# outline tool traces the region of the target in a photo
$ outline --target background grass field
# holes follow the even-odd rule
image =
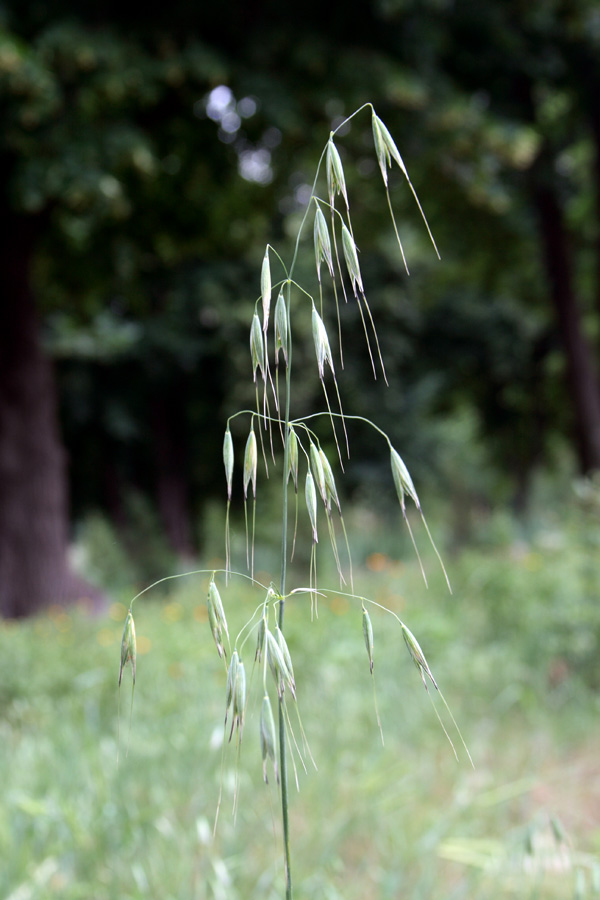
[[[500,517],[478,544],[447,560],[455,594],[449,596],[433,559],[426,560],[431,586],[425,590],[416,562],[371,549],[385,544],[385,536],[363,528],[355,549],[355,589],[396,611],[415,633],[460,726],[476,765],[472,769],[442,705],[436,704],[459,754],[457,763],[394,619],[373,608],[375,684],[385,743],[379,737],[359,604],[335,593],[319,603],[319,619],[312,622],[306,596],[289,602],[285,627],[295,667],[300,713],[318,770],[299,771],[300,793],[292,792],[291,816],[296,890],[298,898],[516,898],[600,896],[600,782],[598,528],[595,509],[573,502],[517,538],[516,527]],[[133,588],[118,593],[104,616],[56,608],[36,620],[0,625],[0,764],[3,775],[0,815],[0,896],[6,900],[84,900],[280,897],[283,881],[276,784],[263,785],[258,734],[260,690],[254,673],[240,760],[233,745],[222,746],[225,674],[210,635],[204,608],[208,576],[189,576],[139,599],[134,607],[138,636],[138,675],[130,733],[130,669],[120,699],[116,688],[122,627]],[[235,581],[222,592],[232,631],[241,628],[262,595]],[[239,791],[236,821],[231,813],[235,790]],[[220,793],[222,798],[218,827],[212,834]],[[244,655],[250,673],[254,642]]]

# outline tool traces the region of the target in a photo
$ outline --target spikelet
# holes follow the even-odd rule
[[[331,242],[327,223],[324,215],[318,203],[317,202],[314,225],[314,240],[316,264],[318,280],[321,281],[320,267],[322,260],[325,260],[331,276],[334,279],[334,272]]]
[[[282,292],[280,292],[276,303],[274,320],[275,340],[275,357],[277,365],[279,360],[279,351],[282,350],[285,363],[288,364],[288,323],[286,303]]]
[[[267,659],[276,684],[279,697],[282,698],[286,685],[295,699],[295,682],[292,674],[288,668],[283,652],[280,645],[269,629],[267,629],[266,634]]]
[[[253,428],[249,433],[245,448],[244,461],[243,483],[244,487],[244,498],[247,498],[249,484],[252,482],[253,496],[256,497],[257,462],[258,458],[256,437]]]
[[[394,482],[400,503],[404,510],[405,504],[404,497],[405,493],[409,495],[416,505],[417,509],[421,510],[419,499],[411,477],[404,462],[395,449],[391,446],[391,465]]]
[[[287,678],[292,694],[295,699],[295,681],[293,667],[291,657],[287,643],[283,634],[278,625],[276,625],[275,633],[277,642],[281,651],[287,672]]]
[[[208,597],[208,601],[213,607],[218,623],[225,632],[229,641],[229,635],[228,628],[223,605],[218,589],[213,579],[211,579],[209,586]]]
[[[313,477],[309,469],[306,476],[305,491],[305,496],[307,508],[312,529],[313,543],[318,543],[317,520],[317,505],[315,485]]]
[[[234,461],[234,454],[233,443],[231,433],[229,428],[227,428],[225,433],[223,445],[223,458],[226,476],[228,500],[231,500],[232,492],[232,485]]]
[[[319,377],[323,382],[325,363],[327,362],[331,370],[335,375],[332,354],[325,326],[321,318],[314,305],[312,306],[312,331],[318,365]]]
[[[122,637],[121,648],[120,666],[118,684],[121,685],[123,669],[127,664],[131,663],[132,669],[133,685],[135,685],[136,673],[136,637],[135,626],[131,610],[129,610],[127,615]]]
[[[277,763],[275,752],[276,748],[276,735],[274,718],[269,697],[265,694],[262,701],[260,721],[260,742],[263,765],[263,776],[265,783],[268,783],[267,770],[267,759],[270,758],[274,765],[276,781],[279,783]]]
[[[319,448],[319,454],[324,474],[327,496],[327,504],[329,511],[331,508],[331,500],[334,501],[341,516],[341,506],[339,500],[333,472],[330,464],[323,450]]]
[[[330,204],[333,206],[336,193],[342,193],[348,209],[348,198],[344,173],[340,155],[331,137],[327,143],[326,160],[326,170]]]
[[[233,694],[233,718],[232,729],[237,728],[240,742],[241,741],[244,723],[246,700],[246,678],[244,665],[241,658],[238,663]]]
[[[234,650],[232,654],[227,676],[226,691],[226,704],[225,725],[227,724],[228,712],[233,700],[238,667],[239,665],[239,656],[237,650]]]
[[[290,427],[289,434],[288,470],[287,475],[288,481],[291,474],[293,481],[296,494],[298,490],[298,439],[293,427]]]
[[[268,246],[263,259],[261,270],[261,295],[263,311],[263,333],[267,331],[270,310],[271,296],[272,290]]]
[[[342,228],[342,245],[347,268],[351,280],[353,292],[357,297],[357,286],[360,293],[364,293],[362,279],[355,242],[348,228],[343,223]]]
[[[419,644],[416,638],[404,623],[401,623],[401,626],[405,642],[415,665],[418,669],[427,691],[427,684],[425,674],[429,677],[436,690],[439,690],[438,686]]]
[[[441,257],[423,209],[402,158],[394,141],[389,131],[381,119],[373,111],[372,120],[373,134],[376,154],[386,189],[388,192],[388,181],[387,168],[391,168],[392,160],[396,162],[406,179],[420,213],[437,256]],[[392,212],[392,219],[399,246],[406,266],[406,261],[394,217]]]
[[[260,621],[257,632],[257,640],[255,656],[255,661],[261,662],[265,644],[266,624],[265,616],[263,616]]]
[[[213,604],[209,593],[207,600],[208,621],[218,653],[220,658],[223,658],[225,653],[222,634],[222,627]]]
[[[393,139],[389,131],[381,119],[373,111],[372,124],[375,148],[378,161],[381,170],[385,185],[388,185],[387,169],[391,164],[392,159],[397,163],[408,180],[408,174],[401,156]]]
[[[310,465],[317,488],[324,504],[327,510],[329,508],[327,492],[323,466],[319,452],[315,444],[311,441],[309,450],[310,460]]]
[[[256,383],[257,379],[257,369],[260,369],[263,380],[265,379],[265,355],[263,335],[259,318],[255,312],[252,320],[250,336],[250,348],[254,382]]]

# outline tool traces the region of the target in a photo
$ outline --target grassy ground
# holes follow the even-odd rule
[[[449,596],[430,559],[431,585],[425,591],[416,565],[358,547],[356,589],[399,613],[418,638],[476,762],[473,770],[442,704],[435,703],[460,756],[457,763],[393,618],[374,609],[376,695],[386,743],[379,737],[371,678],[362,634],[360,604],[335,594],[320,602],[318,621],[311,622],[307,598],[295,598],[287,608],[287,634],[295,666],[300,711],[318,771],[299,772],[300,792],[292,791],[292,847],[296,898],[449,900],[453,898],[564,898],[600,895],[600,746],[598,637],[600,626],[594,531],[583,517],[573,526],[547,527],[526,541],[497,540],[448,561],[455,594]],[[130,672],[119,702],[116,686],[126,594],[100,619],[56,608],[32,622],[0,624],[0,766],[4,777],[0,806],[0,896],[6,900],[98,900],[281,897],[283,882],[277,788],[263,785],[258,736],[259,691],[256,674],[252,682],[241,760],[232,744],[222,751],[225,674],[210,637],[205,612],[206,577],[196,576],[137,602],[138,679],[129,733]],[[222,591],[232,629],[239,628],[262,597],[237,583]],[[222,799],[217,831],[212,830],[220,792]],[[238,790],[237,821],[231,807]]]

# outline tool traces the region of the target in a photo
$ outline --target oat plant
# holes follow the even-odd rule
[[[344,168],[336,141],[340,130],[357,115],[371,115],[374,148],[398,249],[408,274],[408,267],[390,195],[388,171],[396,164],[415,200],[436,254],[437,248],[397,145],[371,104],[363,105],[331,133],[319,160],[311,192],[298,232],[291,260],[287,265],[274,246],[267,245],[263,256],[249,336],[250,367],[255,388],[255,407],[233,413],[226,424],[223,446],[226,498],[225,567],[209,573],[207,600],[208,622],[218,655],[223,660],[225,697],[223,747],[233,746],[238,754],[247,731],[248,685],[259,683],[260,714],[252,726],[261,745],[264,781],[275,780],[280,797],[286,900],[292,897],[289,819],[289,765],[298,785],[298,769],[314,764],[296,703],[302,687],[296,683],[291,655],[284,634],[286,604],[302,602],[310,619],[318,618],[318,600],[334,592],[357,604],[357,632],[362,628],[371,678],[375,670],[374,631],[369,608],[385,609],[373,598],[360,596],[354,592],[350,547],[336,480],[350,454],[347,421],[372,429],[382,453],[389,455],[392,483],[425,581],[426,575],[407,511],[407,503],[415,506],[426,539],[430,541],[450,587],[444,566],[427,524],[417,491],[404,461],[386,433],[369,419],[345,414],[338,376],[344,365],[340,308],[349,302],[357,304],[373,376],[387,382],[385,364],[360,265]],[[260,583],[254,576],[254,541],[259,479],[275,472],[281,480],[281,568],[271,585]],[[298,315],[310,316],[317,371],[323,395],[324,410],[304,416],[293,414],[293,369],[294,323]],[[233,498],[236,455],[231,425],[237,418],[248,422],[241,473],[246,531],[244,572],[232,558],[229,508]],[[415,634],[392,610],[386,610],[397,623],[398,631],[430,697],[440,697],[442,707],[438,717],[456,755],[445,719],[468,751]],[[231,579],[248,578],[258,593],[256,608],[237,637],[230,634],[218,581],[224,594]],[[311,542],[307,582],[293,586],[288,583],[288,566],[294,553],[299,515],[306,516]],[[328,589],[317,581],[317,547],[329,543],[340,584]],[[300,284],[294,279],[298,256],[312,236],[315,267],[313,284]],[[131,603],[123,637],[119,683],[123,667],[131,661],[135,677],[135,633]],[[334,453],[325,451],[315,429],[324,419],[331,431]]]

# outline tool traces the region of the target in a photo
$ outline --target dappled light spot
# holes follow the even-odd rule
[[[109,609],[109,617],[114,621],[120,622],[124,622],[127,614],[127,608],[121,603],[117,602],[112,604]]]
[[[528,552],[523,556],[521,561],[522,565],[527,571],[534,572],[540,571],[543,567],[543,558],[540,553],[532,552]]]
[[[179,603],[174,601],[167,604],[161,612],[161,618],[167,623],[173,623],[178,621],[182,618],[184,611],[183,606]]]
[[[395,577],[400,577],[405,574],[406,569],[405,564],[400,561],[396,560],[390,561],[388,569],[390,576]]]
[[[404,596],[397,594],[391,593],[386,596],[385,603],[387,608],[393,611],[398,612],[406,608],[406,602]]]
[[[207,609],[205,605],[195,607],[193,613],[194,619],[199,622],[205,622],[208,616]]]
[[[184,665],[178,662],[174,662],[168,666],[168,673],[170,677],[176,680],[183,678],[184,674]]]
[[[349,608],[349,603],[347,598],[336,595],[331,599],[330,606],[331,609],[334,614],[339,616],[344,615],[348,612]]]
[[[390,559],[384,554],[380,552],[374,552],[369,555],[366,560],[366,565],[369,570],[375,572],[381,572],[386,570],[390,563]]]
[[[142,635],[138,635],[136,642],[136,651],[138,655],[142,655],[146,654],[150,651],[152,647],[152,643],[151,639],[147,637]]]
[[[104,647],[110,646],[114,644],[118,641],[119,637],[116,632],[108,628],[101,628],[97,634],[97,640],[100,645]]]
[[[61,632],[68,632],[72,627],[72,621],[70,617],[66,612],[64,608],[58,605],[52,605],[48,611],[48,616],[57,630]]]

